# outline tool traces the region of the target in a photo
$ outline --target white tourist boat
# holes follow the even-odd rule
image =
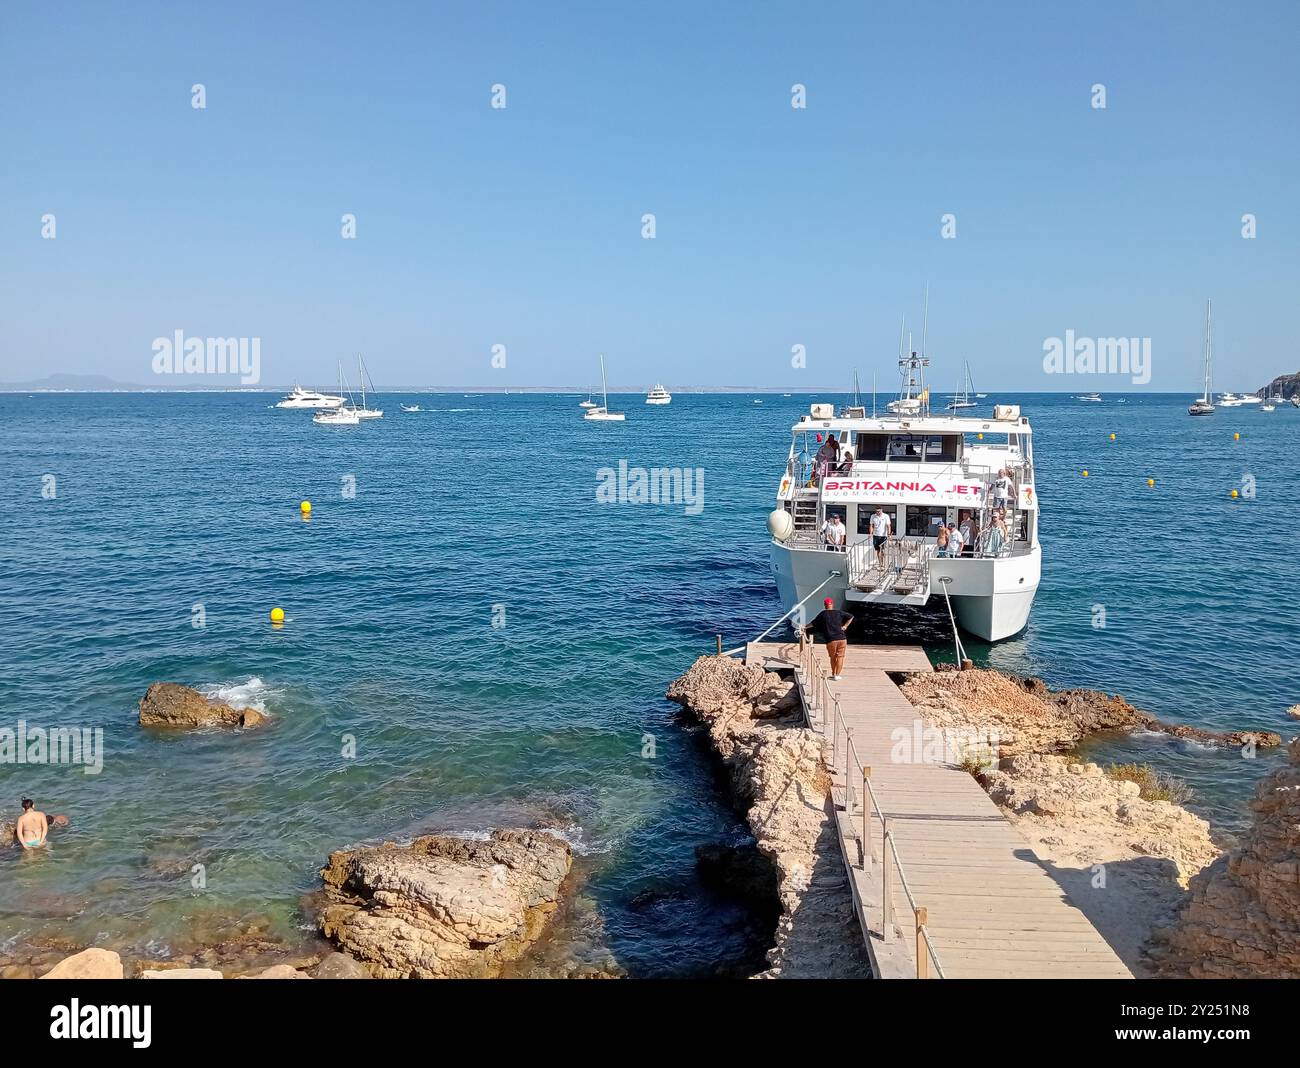
[[[587,421],[624,421],[626,416],[622,413],[615,413],[608,411],[608,398],[603,353],[600,357],[602,384],[603,405],[592,407],[584,412],[583,418]]]
[[[671,395],[662,384],[657,384],[646,394],[645,403],[648,405],[665,405],[670,404],[672,399]]]
[[[342,407],[345,397],[336,395],[331,395],[306,389],[296,384],[291,391],[275,405],[276,408],[293,409],[334,409]]]
[[[1096,403],[1100,403],[1104,401],[1100,394],[1094,392],[1086,395],[1079,395],[1075,398],[1081,402]]]
[[[1215,414],[1212,389],[1212,338],[1210,302],[1207,298],[1206,318],[1203,348],[1203,391],[1201,397],[1192,403],[1188,409],[1189,415],[1200,416]]]
[[[995,405],[992,418],[930,413],[923,372],[928,359],[913,352],[899,360],[902,380],[901,398],[919,402],[903,411],[881,416],[858,414],[835,416],[832,404],[814,404],[792,429],[793,440],[777,496],[777,507],[769,517],[771,564],[781,600],[788,611],[802,604],[808,618],[815,614],[823,597],[831,597],[839,608],[879,614],[894,606],[919,605],[947,596],[960,627],[990,642],[1012,637],[1025,627],[1040,579],[1041,559],[1030,423],[1016,405]],[[970,518],[979,525],[971,553],[955,558],[937,555],[936,526]],[[849,530],[845,552],[827,551],[818,531],[831,514],[839,514]],[[811,453],[832,436],[852,451],[852,465],[822,466]],[[1004,469],[1010,471],[1004,529],[994,526],[995,483]],[[891,530],[879,553],[872,542],[871,521],[878,506],[890,520]]]
[[[400,403],[399,406],[401,411],[405,413],[417,413],[422,411],[421,405],[408,405],[404,403]]]

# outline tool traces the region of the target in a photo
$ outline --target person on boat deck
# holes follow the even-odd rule
[[[948,557],[949,536],[948,529],[944,524],[940,523],[936,533],[936,556],[941,558]]]
[[[841,450],[839,455],[840,461],[837,471],[838,474],[845,475],[851,474],[854,461],[854,457],[851,449],[846,446]]]
[[[989,529],[986,534],[985,549],[986,554],[992,556],[999,556],[1009,540],[1004,511],[1000,509],[994,511]]]
[[[816,468],[819,479],[825,477],[830,467],[836,463],[839,450],[839,444],[834,434],[830,434],[818,450],[815,458]]]
[[[843,551],[846,543],[847,528],[838,513],[834,513],[824,522],[821,529],[826,549],[830,551]]]
[[[963,548],[962,553],[970,557],[974,554],[976,541],[979,534],[979,526],[978,521],[969,510],[964,510],[959,513],[959,526],[962,537]]]
[[[1005,509],[1010,506],[1010,502],[1015,492],[1015,483],[1009,468],[1001,468],[993,484],[993,505],[995,509],[999,507]]]
[[[819,629],[823,636],[831,666],[831,679],[838,681],[842,678],[842,672],[847,646],[846,629],[854,623],[855,617],[850,613],[834,610],[834,599],[827,597],[824,601],[824,610],[801,629],[805,635],[812,629]]]
[[[891,520],[879,504],[869,519],[868,524],[874,548],[876,552],[879,565],[883,570],[885,564],[885,548],[891,529]]]
[[[964,542],[964,536],[958,524],[953,523],[948,526],[948,555],[951,557],[957,557],[961,555]]]

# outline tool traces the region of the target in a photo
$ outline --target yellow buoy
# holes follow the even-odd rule
[[[1148,478],[1147,483],[1148,487],[1154,487],[1155,483],[1155,479]]]
[[[1233,489],[1230,494],[1233,499],[1237,499],[1239,495],[1238,490]]]
[[[982,432],[977,434],[978,440],[982,440],[984,436]]]
[[[285,613],[283,609],[277,606],[270,610],[270,618],[273,623],[282,623],[285,619]]]
[[[1088,477],[1089,473],[1087,469],[1082,470],[1082,477]]]
[[[1234,440],[1240,440],[1240,433],[1234,433]]]
[[[1114,441],[1116,440],[1116,434],[1112,432],[1109,436],[1109,440]]]
[[[312,508],[311,502],[307,500],[300,501],[300,510],[303,515],[310,515]]]

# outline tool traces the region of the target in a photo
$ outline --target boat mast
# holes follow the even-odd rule
[[[603,358],[603,354],[601,354],[600,359],[602,378],[602,389],[604,409],[606,412],[608,409],[608,399],[605,368]]]
[[[1211,302],[1207,297],[1204,368],[1204,387],[1203,400],[1210,404],[1212,368],[1212,336],[1211,313]]]
[[[367,406],[366,397],[366,391],[364,367],[360,353],[358,357],[359,371],[359,376],[362,394],[362,409],[365,410]]]

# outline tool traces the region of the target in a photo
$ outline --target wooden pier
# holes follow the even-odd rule
[[[747,645],[746,663],[795,671],[809,725],[824,735],[827,766],[832,770],[832,803],[848,880],[876,978],[1133,978],[1130,971],[971,775],[955,765],[914,759],[912,740],[925,728],[924,720],[886,673],[932,670],[920,646],[849,646],[841,682],[830,681],[824,646],[768,642]],[[902,739],[907,739],[906,760],[890,759]]]

